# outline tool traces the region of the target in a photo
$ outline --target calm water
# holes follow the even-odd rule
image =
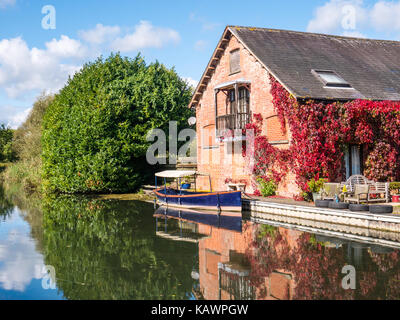
[[[79,197],[62,197],[44,200],[23,198],[18,193],[0,190],[0,299],[400,299],[400,253],[396,249],[351,241],[341,238],[333,238],[265,224],[257,224],[232,216],[210,216],[193,212],[181,212],[160,208],[156,211],[152,204],[135,201],[98,200]],[[356,274],[356,290],[342,288],[342,268],[346,265],[354,266]]]

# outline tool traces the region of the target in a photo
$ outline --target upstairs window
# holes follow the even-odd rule
[[[323,83],[325,87],[336,88],[351,88],[350,84],[333,71],[319,70],[312,70],[311,72]]]
[[[238,49],[235,50],[230,52],[230,74],[236,73],[240,72],[240,50]]]
[[[236,114],[249,113],[250,109],[250,93],[248,89],[244,87],[240,87],[238,91],[238,100],[236,104],[236,94],[234,89],[229,90],[228,95],[229,104],[229,108],[227,108],[227,114]]]

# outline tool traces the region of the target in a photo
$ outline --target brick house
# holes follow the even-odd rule
[[[240,147],[235,149],[235,145],[242,143],[229,140],[220,141],[219,137],[224,129],[243,129],[251,120],[251,116],[257,113],[262,115],[264,122],[263,130],[268,139],[269,143],[279,148],[289,148],[291,141],[291,133],[289,129],[283,132],[272,102],[271,87],[269,76],[271,75],[291,94],[297,99],[311,99],[323,101],[347,101],[357,99],[384,100],[400,100],[400,42],[351,38],[336,36],[289,31],[258,28],[227,26],[206,68],[190,102],[190,107],[196,109],[197,127],[197,159],[198,171],[211,174],[213,190],[226,190],[230,182],[246,182],[246,192],[254,192],[249,173]],[[345,157],[346,176],[362,173],[363,167],[363,156],[362,147],[351,144]],[[279,187],[278,194],[290,196],[298,193],[298,188],[294,181],[293,174],[289,173]],[[201,189],[208,189],[208,179],[199,177],[198,184]]]

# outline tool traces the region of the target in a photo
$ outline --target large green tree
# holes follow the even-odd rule
[[[191,95],[191,89],[187,83],[178,76],[174,69],[168,69],[158,62],[147,65],[140,55],[133,59],[124,58],[117,54],[105,59],[99,58],[95,62],[87,64],[72,78],[56,97],[46,112],[43,123],[43,184],[45,191],[70,193],[91,192],[122,192],[134,190],[141,184],[146,173],[149,169],[146,163],[145,156],[149,144],[146,140],[147,133],[154,128],[161,128],[167,133],[169,121],[177,121],[179,129],[183,127],[191,113],[187,106]]]

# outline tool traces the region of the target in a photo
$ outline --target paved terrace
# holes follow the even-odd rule
[[[395,210],[393,214],[374,214],[367,212],[353,212],[349,210],[340,210],[324,208],[318,208],[312,203],[279,197],[272,197],[268,198],[245,195],[243,199],[243,210],[248,212],[252,218],[278,221],[311,226],[320,223],[328,225],[340,225],[361,228],[367,230],[377,230],[387,232],[400,232],[400,205],[392,203]]]

